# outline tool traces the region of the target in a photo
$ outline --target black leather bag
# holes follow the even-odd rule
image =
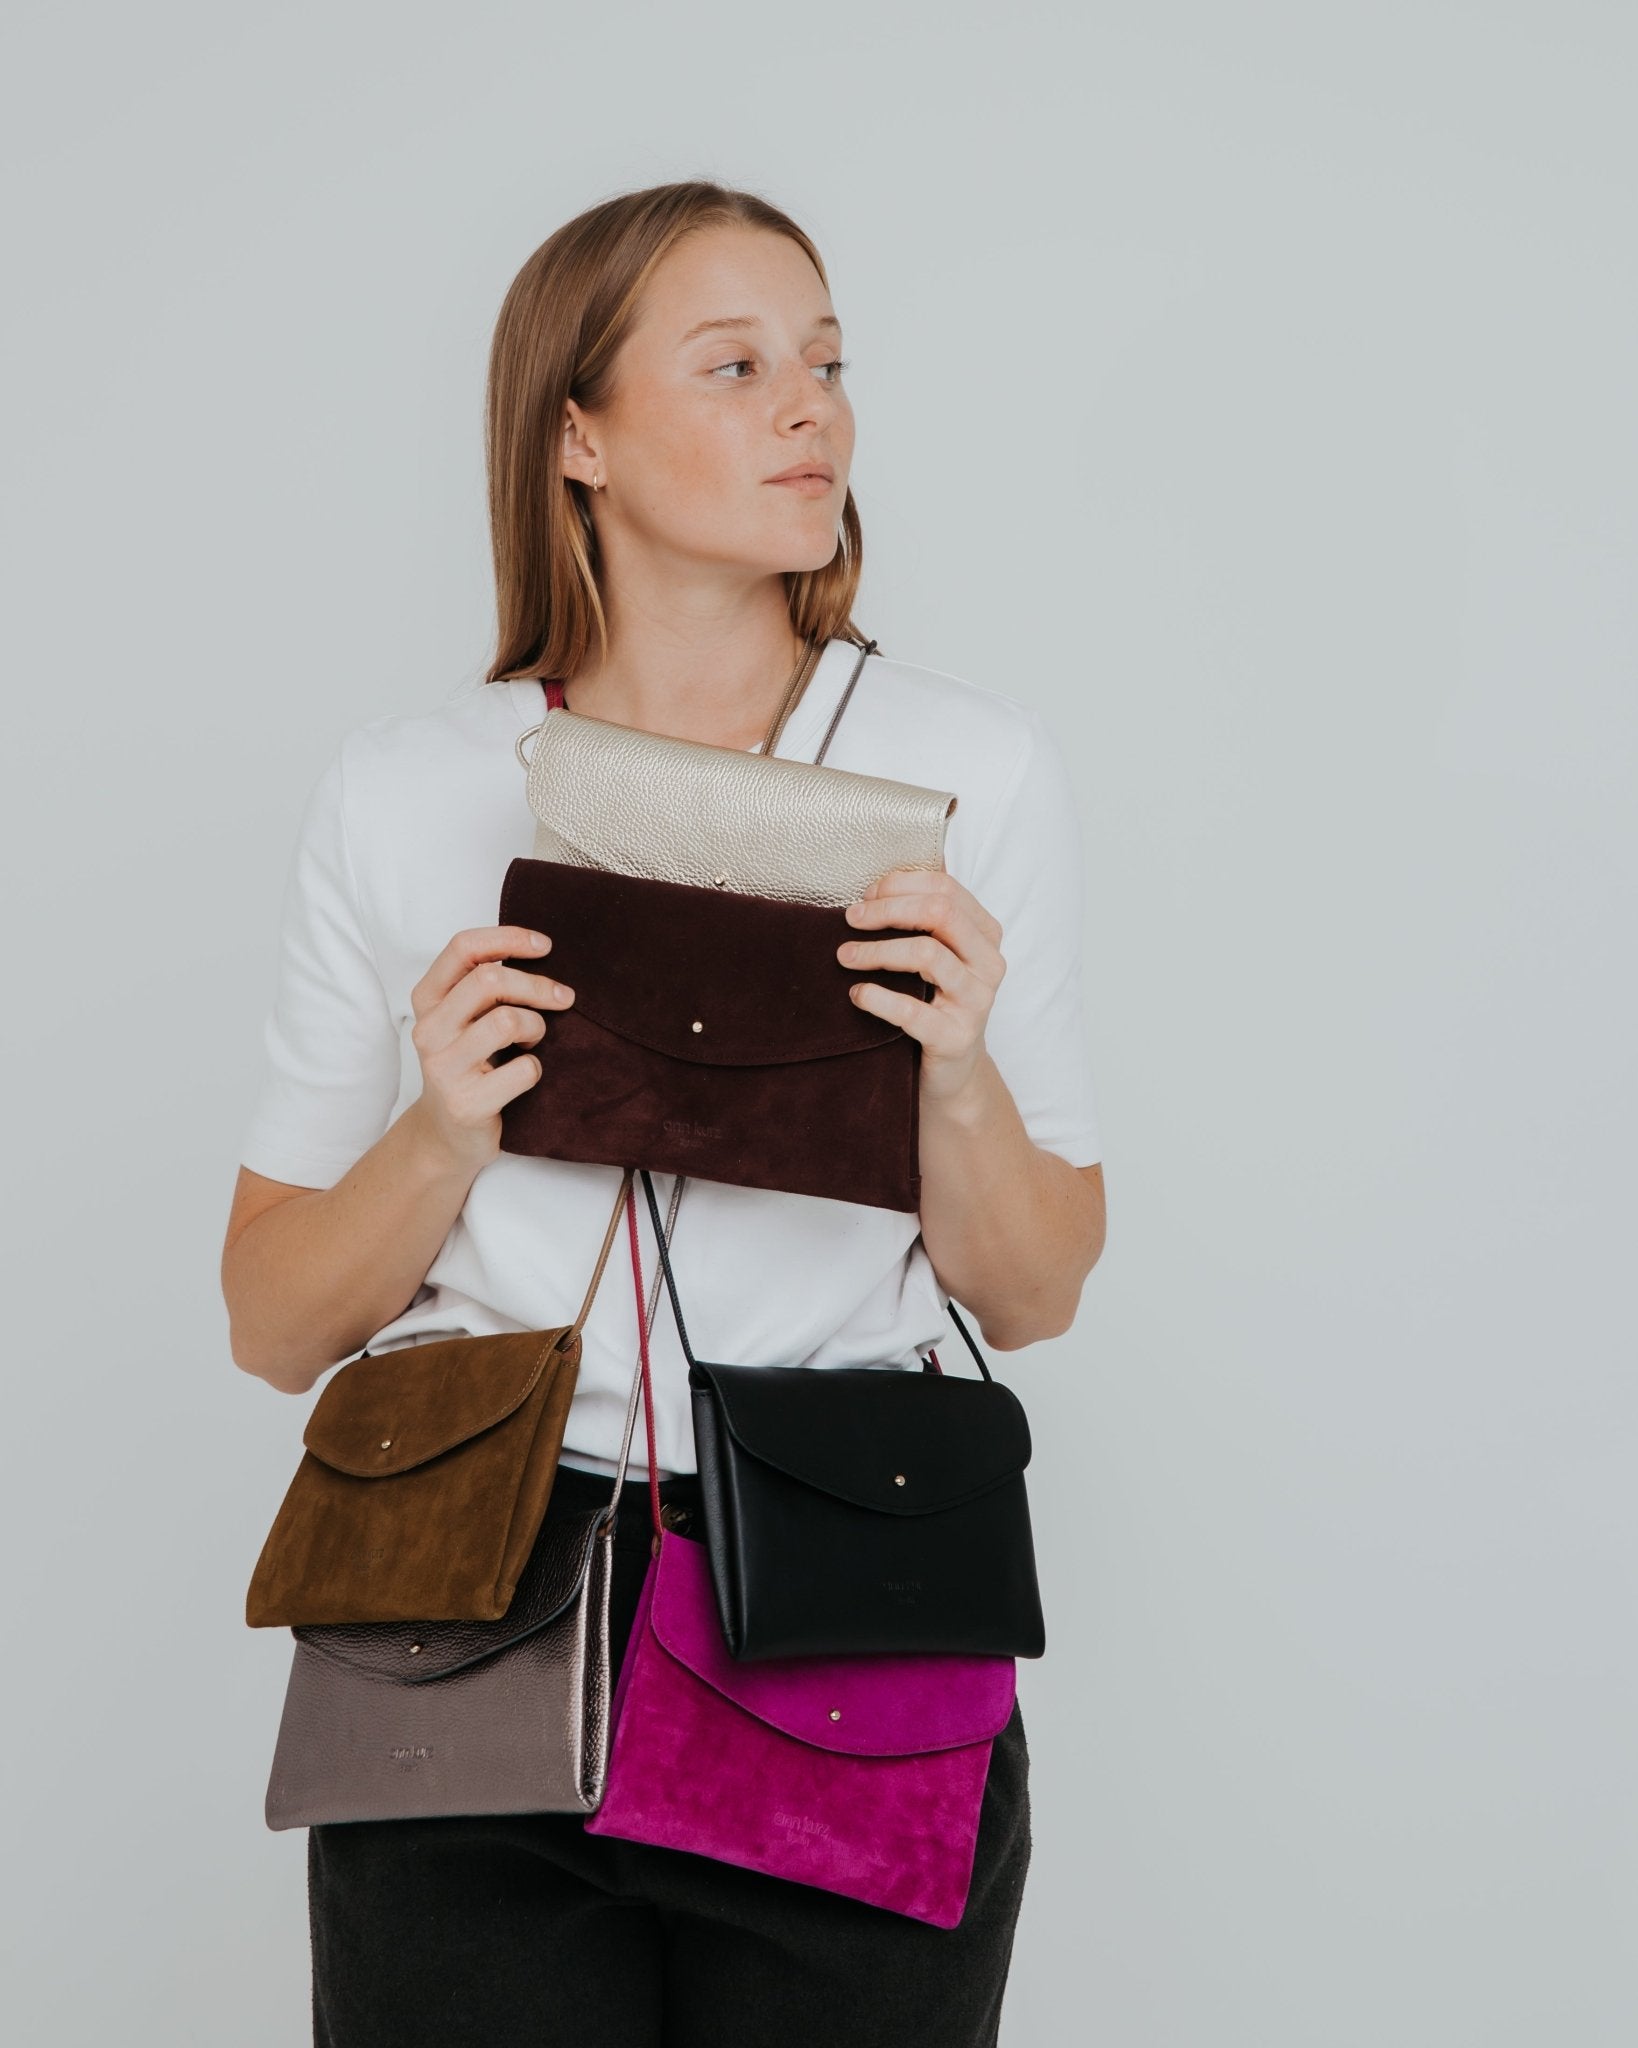
[[[979,1366],[981,1380],[947,1377],[932,1359],[921,1370],[728,1365],[700,1361],[690,1347],[650,1174],[641,1174],[670,1300],[688,1366],[705,1538],[725,1641],[732,1657],[746,1661],[787,1656],[941,1651],[1029,1658],[1044,1654],[1045,1639],[1024,1473],[1031,1451],[1027,1417],[1013,1392],[995,1381],[953,1303],[951,1317]]]

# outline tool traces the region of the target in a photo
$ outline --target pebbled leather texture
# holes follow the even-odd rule
[[[562,709],[552,710],[537,729],[528,769],[528,799],[536,820],[535,859],[751,894],[791,903],[843,906],[892,869],[941,870],[947,824],[957,805],[955,794],[827,766],[659,735]]]
[[[699,1543],[668,1533],[650,1564],[614,1698],[610,1763],[604,1797],[585,1831],[679,1850],[829,1891],[944,1928],[957,1926],[966,1908],[993,1740],[1011,1711],[1015,1683],[1010,1660],[935,1657],[878,1659],[806,1658],[778,1671],[741,1673],[721,1653],[709,1570]]]
[[[501,1146],[510,1153],[620,1165],[909,1211],[919,1204],[919,1042],[898,1026],[854,1005],[846,991],[858,974],[836,960],[836,947],[852,933],[841,911],[521,858],[508,864],[497,921],[545,930],[552,936],[551,972],[576,992],[573,1004],[551,1014],[540,1077],[501,1108]],[[871,970],[869,979],[925,1001],[930,986],[912,972]],[[513,1045],[492,1054],[496,1064],[531,1048]]]
[[[542,1529],[505,1619],[491,1623],[362,1624],[299,1629],[265,1800],[265,1822],[274,1830],[338,1821],[522,1812],[592,1812],[602,1797],[607,1767],[610,1698],[609,1615],[614,1526],[606,1509],[551,1518]]]

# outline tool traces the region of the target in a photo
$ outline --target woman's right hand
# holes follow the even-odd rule
[[[520,1054],[494,1065],[489,1056],[507,1044],[539,1045],[549,1029],[542,1010],[567,1008],[574,992],[547,976],[503,964],[510,957],[547,954],[552,943],[546,935],[513,925],[458,931],[412,989],[411,1001],[416,1021],[411,1033],[421,1066],[424,1091],[412,1108],[436,1143],[451,1159],[475,1172],[500,1152],[501,1107],[536,1083],[543,1070],[538,1053]]]

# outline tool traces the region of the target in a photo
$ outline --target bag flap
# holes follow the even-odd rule
[[[690,1370],[690,1386],[713,1393],[733,1439],[745,1452],[808,1485],[860,1506],[906,1516],[932,1512],[977,1497],[1023,1471],[1032,1453],[1027,1417],[1017,1397],[1002,1383],[898,1368],[751,1367],[697,1362]]]
[[[958,807],[955,793],[829,766],[646,732],[557,708],[540,725],[529,760],[528,800],[546,838],[568,849],[557,857],[605,870],[652,874],[709,887],[723,871],[733,877],[730,885],[789,900],[843,903],[890,868],[942,869],[948,821]],[[847,876],[847,893],[811,894],[817,876],[832,888]],[[641,855],[643,845],[661,849],[657,862]],[[633,831],[633,805],[642,806],[640,829]]]
[[[482,1433],[513,1413],[536,1387],[543,1375],[579,1358],[580,1338],[562,1348],[568,1325],[549,1330],[458,1338],[404,1346],[353,1360],[330,1378],[312,1411],[302,1438],[307,1450],[331,1468],[356,1477],[386,1477],[405,1472]]]
[[[574,1008],[605,1030],[672,1057],[714,1066],[779,1065],[860,1051],[906,1037],[901,1027],[853,1004],[847,990],[866,971],[839,963],[835,949],[848,938],[911,936],[897,928],[857,932],[839,908],[787,902],[518,856],[509,862],[497,921],[544,931],[553,940],[545,968],[575,992]],[[868,979],[922,999],[931,992],[919,974],[868,970]],[[509,964],[539,970],[540,960],[513,959]]]
[[[909,1755],[958,1747],[993,1738],[1007,1725],[1015,1701],[1016,1667],[1013,1658],[952,1653],[874,1654],[838,1657],[791,1657],[738,1663],[729,1656],[721,1629],[704,1543],[667,1532],[663,1537],[648,1624],[657,1642],[668,1655],[737,1706],[792,1737],[833,1752],[865,1756]]]
[[[535,1546],[507,1614],[499,1620],[299,1625],[291,1633],[304,1650],[369,1678],[392,1683],[421,1684],[453,1675],[483,1662],[551,1626],[572,1606],[584,1585],[606,1508],[548,1520]]]

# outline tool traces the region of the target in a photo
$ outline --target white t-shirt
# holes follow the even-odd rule
[[[494,924],[508,861],[532,852],[534,823],[514,742],[545,712],[538,681],[469,682],[433,710],[385,715],[347,734],[307,795],[285,889],[275,996],[265,1027],[266,1065],[240,1155],[254,1173],[307,1188],[333,1186],[421,1091],[410,990],[457,930]],[[947,828],[946,866],[1000,922],[1006,970],[986,1027],[987,1046],[1035,1143],[1081,1167],[1101,1158],[1084,1010],[1081,955],[1082,843],[1070,785],[1051,731],[1033,707],[938,671],[870,655],[826,758],[829,765],[954,791],[959,805]],[[672,1246],[680,1300],[697,1357],[724,1363],[910,1366],[952,1334],[914,1213],[689,1179]],[[620,1181],[620,1169],[502,1153],[480,1171],[412,1303],[368,1341],[373,1354],[407,1342],[565,1325],[577,1313]],[[623,1225],[583,1332],[582,1363],[564,1439],[565,1463],[613,1472],[637,1355],[637,1315]],[[660,1473],[696,1470],[685,1361],[663,1290],[650,1334]],[[839,638],[828,643],[776,751],[812,761],[858,654]],[[654,1263],[652,1229],[638,1188],[646,1284]],[[644,1429],[638,1416],[630,1470],[646,1475]],[[672,1177],[655,1175],[656,1196],[667,1213]]]

